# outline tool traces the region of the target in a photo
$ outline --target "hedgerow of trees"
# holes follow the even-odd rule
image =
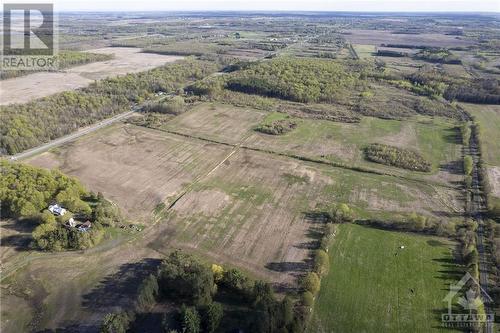
[[[415,171],[427,172],[431,172],[431,163],[426,160],[419,154],[413,151],[397,147],[380,144],[371,144],[364,149],[365,157],[370,161]]]
[[[131,103],[139,103],[159,92],[173,91],[185,85],[188,81],[202,78],[216,71],[220,68],[217,62],[188,59],[177,63],[173,63],[147,71],[98,81],[83,89],[61,93],[24,104],[14,104],[0,107],[0,154],[14,154],[67,134],[80,127],[89,125],[98,121],[129,110]]]

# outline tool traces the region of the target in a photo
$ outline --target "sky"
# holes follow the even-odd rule
[[[432,11],[445,12],[449,11],[462,12],[500,12],[500,0],[370,0],[54,0],[59,11],[75,11],[79,10],[88,11],[186,11],[220,10],[273,11],[391,11],[415,11],[419,12]],[[43,2],[51,2],[49,0]]]

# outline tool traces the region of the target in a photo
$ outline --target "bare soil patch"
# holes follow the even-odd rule
[[[212,190],[205,190],[197,192],[190,192],[185,195],[179,200],[178,200],[173,208],[173,210],[183,216],[194,214],[203,214],[212,215],[216,214],[226,207],[227,205],[231,203],[231,197],[222,191]]]
[[[111,60],[101,62],[97,62],[71,68],[61,72],[46,72],[34,73],[26,76],[0,81],[0,94],[1,96],[0,105],[4,105],[14,103],[24,103],[34,99],[51,95],[59,92],[81,88],[86,86],[95,80],[136,72],[143,71],[169,63],[184,58],[177,56],[171,56],[145,53],[141,53],[141,49],[135,48],[111,47],[89,50],[87,52],[107,54],[114,54],[115,58]]]

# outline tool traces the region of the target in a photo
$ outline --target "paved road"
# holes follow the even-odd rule
[[[91,126],[80,129],[76,132],[62,137],[49,142],[40,146],[30,149],[18,154],[14,155],[9,158],[12,160],[18,160],[23,159],[42,152],[55,147],[74,140],[82,136],[90,133],[119,121],[123,120],[131,116],[138,111],[138,108],[133,108],[132,110],[115,116],[102,121]]]

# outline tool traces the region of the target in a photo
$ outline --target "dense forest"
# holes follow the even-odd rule
[[[413,151],[397,147],[380,144],[372,144],[364,149],[365,157],[369,160],[373,162],[394,166],[414,171],[431,172],[431,163],[426,160],[419,154]]]
[[[139,103],[159,92],[168,92],[181,88],[190,81],[202,78],[218,70],[220,65],[216,62],[188,59],[183,61],[166,65],[149,71],[101,80],[96,82],[85,88],[76,91],[64,92],[23,104],[16,104],[0,107],[0,154],[14,154],[67,134],[79,128],[128,110],[132,103]]]
[[[102,61],[113,59],[114,56],[111,54],[102,54],[86,52],[70,51],[61,51],[55,58],[58,69],[64,69],[93,62]],[[0,71],[0,80],[12,78],[21,76],[33,73],[33,71],[10,70],[8,71]]]
[[[358,73],[348,71],[339,63],[327,60],[290,58],[280,57],[269,61],[265,61],[250,65],[245,69],[234,72],[227,83],[227,89],[252,94],[256,94],[271,97],[275,97],[298,102],[334,102],[340,100],[345,95],[347,91],[355,86],[359,76]]]

